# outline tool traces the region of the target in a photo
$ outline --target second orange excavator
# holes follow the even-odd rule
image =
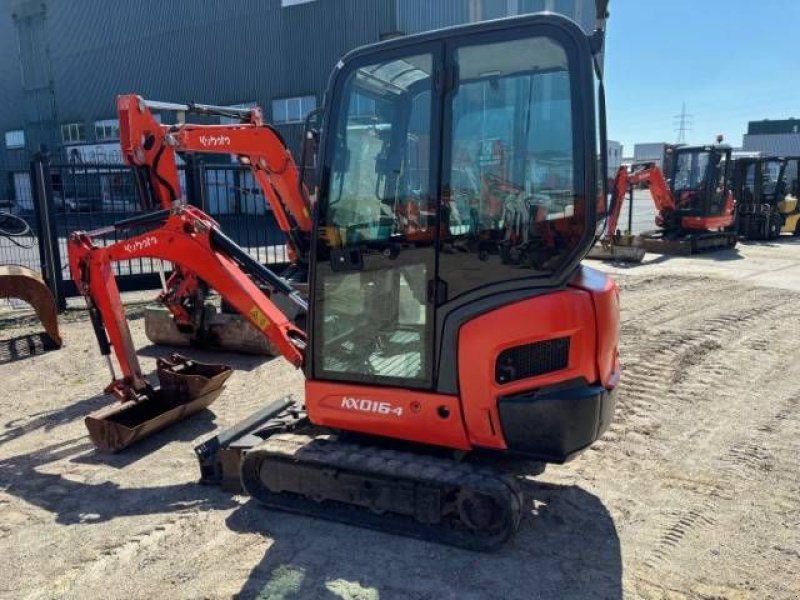
[[[731,150],[729,146],[719,143],[714,145],[696,146],[671,146],[666,149],[664,171],[654,163],[644,163],[634,166],[630,173],[626,167],[620,167],[612,184],[608,220],[600,244],[588,257],[603,259],[640,260],[644,251],[665,254],[687,255],[737,246],[738,237],[735,224],[734,196],[729,187],[729,174],[731,162]],[[616,228],[625,195],[640,187],[648,188],[656,211],[655,223],[659,228],[635,235],[623,235]],[[634,202],[632,193],[629,202]]]
[[[170,209],[181,194],[176,156],[188,154],[232,154],[242,166],[249,169],[286,241],[290,266],[280,275],[304,290],[307,278],[312,206],[302,180],[303,164],[297,165],[277,130],[263,120],[261,109],[146,101],[136,96],[127,95],[118,97],[117,104],[120,122],[120,141],[125,161],[133,167],[143,210]],[[258,331],[234,311],[221,310],[209,298],[210,289],[205,282],[179,266],[166,281],[157,305],[149,306],[145,313],[145,331],[152,342],[165,344],[208,346],[237,351],[273,354],[280,354]],[[235,122],[223,125],[162,125],[155,117],[156,112],[174,113],[182,120],[188,115],[221,117]],[[284,303],[281,308],[299,318],[297,309]]]

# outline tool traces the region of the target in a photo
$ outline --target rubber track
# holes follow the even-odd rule
[[[472,550],[490,551],[498,548],[511,538],[519,527],[524,503],[523,492],[515,480],[486,468],[432,456],[340,441],[326,436],[314,438],[306,435],[290,434],[276,434],[246,453],[241,467],[242,483],[245,490],[261,503],[268,507]],[[476,532],[454,521],[452,516],[442,518],[442,523],[433,525],[420,522],[409,516],[385,512],[380,514],[363,507],[330,500],[318,501],[296,493],[287,492],[273,493],[262,484],[259,473],[266,461],[281,461],[314,465],[327,470],[333,468],[340,472],[406,481],[427,486],[469,489],[490,495],[505,508],[502,528],[491,532]]]

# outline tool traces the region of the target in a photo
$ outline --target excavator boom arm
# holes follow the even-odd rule
[[[203,279],[271,341],[289,362],[298,367],[303,365],[306,333],[295,326],[256,284],[253,279],[261,279],[283,292],[305,308],[305,302],[283,281],[250,258],[220,231],[214,221],[197,208],[187,206],[153,214],[153,222],[160,225],[141,234],[107,246],[95,245],[93,238],[98,232],[77,232],[71,236],[68,248],[72,276],[87,299],[101,350],[106,356],[112,348],[122,369],[122,379],[113,381],[110,390],[121,399],[135,399],[148,389],[135,352],[112,267],[114,262],[139,258],[156,258],[169,261],[190,272],[202,273]],[[141,224],[145,219],[141,217],[135,221],[118,224],[118,230]]]
[[[656,209],[659,213],[663,213],[667,211],[674,211],[677,207],[669,187],[661,169],[654,164],[650,164],[628,176],[628,185],[635,185],[639,183],[648,183],[651,195]]]
[[[312,228],[311,207],[306,189],[302,184],[299,170],[283,140],[273,128],[263,123],[260,108],[240,109],[191,104],[187,105],[147,101],[136,95],[121,95],[117,100],[120,123],[120,141],[125,160],[128,164],[146,169],[149,188],[154,198],[145,204],[145,209],[168,208],[180,197],[180,184],[176,162],[176,152],[221,154],[226,153],[237,156],[241,164],[248,166],[266,198],[280,228],[286,235],[295,258],[303,261],[307,251],[307,237]],[[228,125],[203,125],[195,124],[161,125],[152,110],[214,114],[241,118],[242,122]]]
[[[616,173],[611,190],[612,194],[608,219],[606,227],[606,237],[611,238],[616,234],[617,227],[624,199],[629,187],[628,180],[628,172],[626,166],[620,166]]]
[[[615,235],[624,199],[631,186],[641,183],[648,183],[655,206],[660,215],[675,210],[676,205],[662,172],[655,164],[649,164],[631,173],[624,165],[619,168],[614,179],[608,221],[606,227],[606,237],[610,238]]]

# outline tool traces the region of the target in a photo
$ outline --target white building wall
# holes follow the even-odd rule
[[[635,163],[648,162],[655,162],[659,168],[663,167],[663,160],[664,154],[667,144],[663,142],[659,142],[657,143],[643,143],[635,144],[634,149],[634,154],[633,158]]]
[[[608,152],[607,156],[608,176],[613,177],[616,173],[622,163],[623,149],[623,145],[619,142],[611,140],[607,140],[607,148]]]

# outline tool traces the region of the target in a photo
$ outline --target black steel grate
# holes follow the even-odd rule
[[[568,364],[570,341],[570,337],[563,337],[510,348],[501,352],[496,361],[495,370],[495,378],[497,383],[504,384],[521,379],[540,375],[566,368]]]

